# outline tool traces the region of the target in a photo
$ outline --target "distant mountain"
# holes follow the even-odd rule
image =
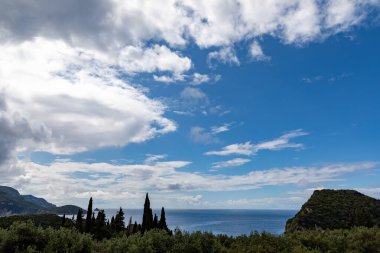
[[[3,216],[19,214],[41,214],[45,213],[64,214],[77,214],[77,212],[80,207],[70,205],[59,207],[45,200],[46,199],[36,197],[32,195],[22,195],[15,189],[10,187],[4,186],[0,186],[0,216]]]
[[[356,226],[361,226],[370,227],[380,225],[380,200],[375,199],[353,190],[316,190],[307,202],[302,206],[300,211],[292,218],[287,221],[285,232],[290,232],[314,229],[319,229],[323,230],[328,229],[333,229],[350,228]]]
[[[42,207],[49,209],[56,208],[56,205],[50,203],[45,200],[46,199],[36,197],[32,195],[22,195],[23,199],[28,202],[36,205]]]

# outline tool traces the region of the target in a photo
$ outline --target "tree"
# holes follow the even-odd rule
[[[85,232],[87,233],[91,232],[92,226],[92,216],[93,212],[92,209],[93,201],[92,196],[89,201],[87,212],[85,227]]]
[[[65,213],[62,218],[62,221],[61,226],[64,227],[65,226],[66,218]]]
[[[135,222],[133,226],[133,231],[132,232],[133,234],[139,232],[139,226],[135,220]]]
[[[120,208],[118,212],[115,217],[114,222],[115,231],[117,232],[124,231],[125,227],[124,218],[124,213],[121,207]]]
[[[151,229],[153,224],[153,219],[152,210],[150,207],[150,201],[148,195],[148,193],[146,193],[146,197],[145,199],[143,215],[142,226],[142,233]]]
[[[165,210],[163,206],[161,210],[161,215],[159,223],[159,225],[158,225],[160,229],[163,229],[169,232],[170,231],[167,226],[166,221]]]
[[[153,228],[158,228],[158,218],[156,214],[154,214],[153,224]]]
[[[79,208],[77,215],[76,224],[76,228],[77,228],[79,232],[83,232],[83,212],[81,208]]]
[[[95,237],[97,240],[101,240],[104,238],[109,237],[109,232],[107,231],[106,222],[106,218],[104,210],[100,210],[97,215],[95,222],[95,226],[94,231]]]

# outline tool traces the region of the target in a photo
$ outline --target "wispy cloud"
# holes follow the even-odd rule
[[[250,142],[241,143],[233,144],[223,147],[223,149],[219,151],[209,151],[204,154],[209,155],[217,155],[221,156],[234,155],[253,155],[262,150],[279,150],[287,148],[302,148],[305,146],[301,143],[293,143],[289,141],[294,138],[304,136],[309,134],[300,129],[297,130],[291,131],[283,135],[276,139],[269,141],[262,142],[257,144],[253,144]]]
[[[144,162],[146,164],[150,164],[166,158],[168,156],[165,154],[155,154],[157,155],[150,154],[145,155],[147,156],[147,157]]]
[[[230,131],[231,124],[229,123],[225,123],[225,124],[218,126],[213,126],[211,129],[211,133],[214,134],[218,134],[223,132],[227,132]]]
[[[212,164],[212,168],[214,169],[227,168],[232,167],[236,167],[241,166],[250,162],[251,161],[250,159],[240,158],[236,158],[234,159],[228,160],[226,161],[216,162]]]
[[[249,142],[245,142],[247,143],[230,144],[232,145],[225,146],[221,151],[209,151],[204,154],[208,155],[218,155],[222,156],[233,155],[253,155],[254,153],[254,145]]]

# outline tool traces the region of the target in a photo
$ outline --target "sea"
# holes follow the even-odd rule
[[[295,210],[251,210],[239,209],[235,210],[229,209],[202,209],[198,210],[190,209],[186,210],[172,209],[165,210],[167,225],[172,230],[177,228],[183,231],[191,232],[198,231],[211,232],[214,234],[225,234],[231,236],[238,236],[244,234],[248,235],[256,231],[261,232],[265,231],[274,234],[283,234],[287,220],[295,215],[297,211]],[[128,224],[130,217],[132,217],[132,222],[142,223],[142,218],[143,210],[135,209],[123,209],[125,216],[125,223]],[[115,215],[118,209],[106,209],[105,212],[108,219]],[[161,210],[153,210],[153,214],[156,213],[159,219]]]

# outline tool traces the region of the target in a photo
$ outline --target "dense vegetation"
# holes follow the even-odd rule
[[[316,230],[299,232],[278,236],[265,233],[255,233],[245,236],[231,237],[197,232],[192,234],[175,231],[172,236],[163,230],[152,229],[141,235],[140,232],[129,236],[125,233],[121,233],[111,239],[106,239],[98,241],[90,234],[80,232],[74,228],[63,228],[58,229],[37,227],[30,222],[16,222],[8,229],[0,229],[0,253],[27,252],[83,252],[121,253],[128,252],[142,253],[159,252],[187,252],[192,253],[200,252],[215,253],[220,252],[228,253],[263,252],[261,253],[294,252],[312,253],[321,252],[339,253],[346,252],[368,252],[373,253],[380,252],[380,229],[376,227],[370,228],[358,227],[347,230],[329,230],[322,232]]]
[[[55,228],[60,228],[62,225],[62,218],[57,215],[53,214],[32,214],[30,215],[17,215],[4,217],[0,217],[0,228],[8,228],[14,223],[18,221],[24,221],[22,222],[30,221],[37,226],[40,226],[44,228],[50,227]],[[71,222],[68,220],[66,220],[67,223]]]
[[[292,219],[288,220],[286,227],[286,232],[296,231],[300,231],[308,229],[320,229],[318,230],[349,228],[356,226],[372,227],[380,224],[380,200],[369,197],[353,190],[329,190],[319,190],[315,191],[308,201],[304,204],[299,212]]]

